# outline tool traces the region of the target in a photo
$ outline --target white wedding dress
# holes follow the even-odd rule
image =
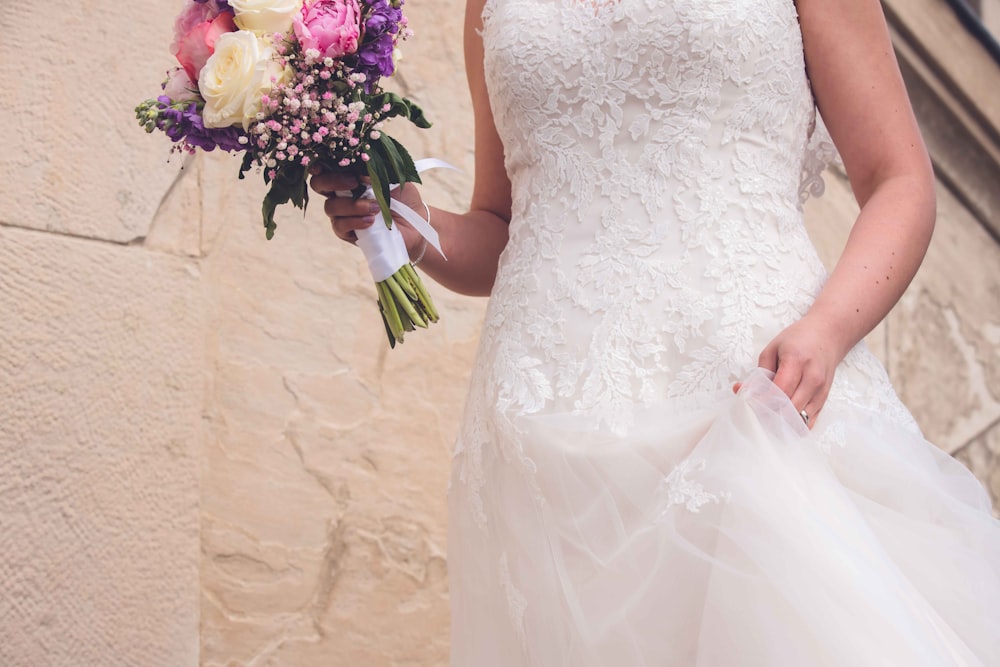
[[[483,34],[487,83],[513,189],[513,215],[483,331],[449,489],[449,554],[453,665],[463,667],[891,667],[1000,666],[1000,530],[983,489],[966,469],[925,441],[874,357],[861,343],[846,357],[812,432],[756,363],[759,352],[775,335],[806,312],[827,276],[801,222],[803,191],[816,188],[822,135],[804,68],[801,37],[792,0],[487,0]],[[729,389],[738,379],[746,382],[738,397]]]

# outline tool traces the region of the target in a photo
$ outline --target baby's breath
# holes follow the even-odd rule
[[[279,64],[292,72],[288,82],[276,82],[269,93],[262,97],[262,109],[257,121],[248,129],[253,140],[240,142],[253,150],[253,163],[273,169],[282,164],[307,166],[316,160],[343,168],[369,160],[364,148],[370,140],[379,140],[383,117],[390,110],[388,105],[368,110],[365,99],[381,91],[377,88],[366,92],[364,85],[367,78],[363,73],[351,72],[343,61],[323,56],[317,49],[301,50],[296,43],[284,41],[277,50],[281,57]]]

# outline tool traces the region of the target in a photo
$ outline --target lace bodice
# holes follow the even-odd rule
[[[793,0],[621,0],[604,4],[581,0],[487,0],[483,34],[487,83],[512,185],[513,207],[509,242],[503,254],[486,318],[460,446],[477,449],[490,440],[495,416],[565,410],[618,432],[628,430],[633,407],[675,397],[719,391],[755,368],[760,349],[808,309],[827,276],[803,226],[801,205],[805,191],[816,192],[817,122]],[[850,354],[830,400],[847,400],[909,418],[889,387],[882,368],[861,346]]]

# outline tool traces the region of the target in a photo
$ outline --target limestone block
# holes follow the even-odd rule
[[[0,521],[0,663],[6,667],[78,667],[105,666],[194,667],[198,660],[198,482],[203,386],[203,305],[197,267],[187,260],[148,250],[0,226]]]
[[[983,483],[989,492],[993,503],[994,514],[1000,517],[1000,423],[976,439],[956,454],[956,458],[972,470]]]
[[[202,253],[202,155],[186,155],[179,163],[174,180],[162,197],[161,203],[148,229],[144,244],[148,248],[190,257],[200,257]]]
[[[890,24],[901,33],[915,36],[931,61],[941,74],[949,80],[950,94],[958,101],[984,119],[988,127],[995,128],[1000,122],[1000,91],[994,86],[985,84],[996,80],[997,64],[988,51],[980,47],[969,31],[962,26],[958,16],[949,3],[936,0],[883,0],[883,6],[889,17]],[[989,5],[996,0],[988,0]]]
[[[259,209],[264,190],[257,175],[236,181],[237,160],[208,155],[199,162],[202,202],[201,253],[209,298],[211,378],[207,408],[211,427],[203,472],[202,663],[205,667],[236,665],[325,665],[329,666],[446,665],[448,657],[448,615],[445,555],[446,491],[451,446],[456,434],[485,301],[456,296],[429,282],[428,286],[442,313],[442,321],[390,351],[375,304],[374,288],[359,250],[335,238],[315,194],[305,216],[291,207],[280,208],[274,240],[265,241]],[[470,190],[472,130],[461,53],[462,6],[454,0],[436,0],[406,5],[416,37],[405,43],[396,87],[420,102],[436,127],[419,132],[398,121],[386,127],[418,157],[447,159],[464,171],[429,173],[422,191],[430,204],[464,211]]]
[[[981,14],[983,22],[994,35],[1000,34],[1000,0],[983,0],[981,3]]]
[[[439,299],[444,321],[389,351],[374,303],[371,280],[356,249],[335,239],[317,206],[304,221],[285,221],[271,243],[264,240],[256,206],[261,188],[245,188],[245,205],[230,207],[230,218],[205,261],[211,299],[213,376],[209,408],[211,428],[203,481],[203,664],[387,664],[417,655],[417,664],[430,664],[447,656],[447,612],[444,563],[445,495],[450,441],[454,438],[481,310],[470,305],[464,312],[448,306],[452,299]],[[403,632],[419,625],[423,632]]]
[[[85,3],[61,1],[41,7],[31,3],[8,3],[0,17],[0,26],[7,37],[0,44],[0,120],[5,128],[4,150],[0,152],[0,219],[2,223],[125,243],[144,237],[162,195],[176,175],[180,159],[167,163],[170,142],[164,135],[148,136],[135,122],[133,108],[144,99],[157,96],[166,70],[174,64],[168,49],[172,36],[173,17],[180,7],[180,2],[121,3],[104,0]]]
[[[1000,248],[981,225],[967,213],[945,188],[938,189],[938,222],[930,249],[919,273],[890,317],[889,330],[892,352],[890,367],[901,397],[914,413],[929,440],[951,452],[958,450],[1000,418]]]

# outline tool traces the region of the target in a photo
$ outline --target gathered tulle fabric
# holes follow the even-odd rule
[[[982,487],[965,468],[911,431],[873,413],[828,406],[817,423],[844,420],[842,444],[831,445],[807,430],[789,400],[759,369],[748,377],[738,395],[722,393],[688,397],[640,409],[627,435],[615,434],[566,412],[513,418],[510,439],[484,457],[489,483],[482,491],[488,530],[472,520],[467,484],[455,483],[450,491],[453,618],[453,664],[475,666],[773,667],[778,666],[990,666],[1000,664],[1000,531]]]

